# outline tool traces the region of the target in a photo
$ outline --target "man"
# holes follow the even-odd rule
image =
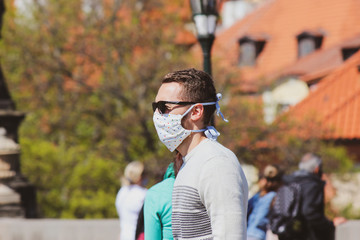
[[[172,219],[172,228],[174,239],[229,239],[233,240],[237,239],[246,240],[246,222],[248,191],[247,181],[237,158],[234,153],[217,142],[216,139],[219,134],[214,127],[210,126],[210,121],[215,111],[225,120],[221,113],[218,102],[221,98],[221,94],[217,95],[212,79],[207,73],[194,69],[187,69],[167,74],[163,79],[162,84],[159,89],[153,106],[154,114],[153,121],[160,139],[170,151],[176,150],[178,155],[183,160],[183,164],[175,180],[172,201],[173,206]]]
[[[307,240],[330,240],[334,239],[335,229],[333,222],[327,219],[324,213],[324,190],[325,182],[321,179],[322,175],[322,161],[320,157],[311,153],[306,153],[301,159],[299,166],[299,170],[293,173],[286,181],[289,182],[296,182],[300,184],[302,204],[301,207],[301,211],[307,225],[307,229],[306,232],[308,236]],[[336,217],[335,222],[342,223],[345,219]]]

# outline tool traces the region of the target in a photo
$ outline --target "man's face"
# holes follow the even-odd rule
[[[155,102],[162,101],[184,101],[181,97],[181,92],[183,88],[181,84],[174,82],[170,82],[172,83],[163,83],[160,87],[158,91],[158,93],[155,99]],[[191,105],[166,104],[166,111],[161,113],[166,114],[170,113],[173,114],[184,114],[186,111]],[[189,120],[189,114],[187,114],[187,115],[183,117],[181,121],[182,125],[185,129],[190,129],[190,126],[188,122]],[[158,111],[158,109],[155,110]]]

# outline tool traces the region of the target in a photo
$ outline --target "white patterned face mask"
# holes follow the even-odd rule
[[[187,115],[195,105],[194,103],[184,114],[161,114],[157,111],[154,112],[153,119],[154,124],[158,135],[161,142],[172,152],[183,142],[185,138],[189,136],[193,132],[205,132],[206,137],[212,140],[216,140],[220,134],[214,127],[210,126],[204,129],[196,130],[190,130],[186,129],[181,125],[181,121],[183,117]],[[212,105],[216,104],[217,112],[218,116],[220,114],[225,121],[227,121],[223,116],[220,111],[219,107],[218,102],[221,98],[221,94],[217,94],[218,100],[215,102],[199,103],[205,105]]]

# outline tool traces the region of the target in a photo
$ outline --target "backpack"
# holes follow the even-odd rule
[[[278,235],[279,239],[305,239],[304,235],[306,235],[305,222],[302,215],[301,210],[301,188],[299,183],[293,182],[286,185],[281,186],[278,190],[276,196],[273,201],[273,205],[270,211],[269,218],[270,228],[273,233]]]

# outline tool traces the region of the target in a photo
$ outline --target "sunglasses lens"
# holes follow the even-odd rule
[[[165,106],[166,103],[162,101],[158,102],[158,108],[160,113],[165,113],[167,109],[166,104]]]
[[[167,108],[166,107],[166,102],[162,101],[158,101],[160,102],[154,102],[153,101],[152,106],[154,113],[156,110],[157,108],[159,112],[159,113],[163,113],[166,112]]]

